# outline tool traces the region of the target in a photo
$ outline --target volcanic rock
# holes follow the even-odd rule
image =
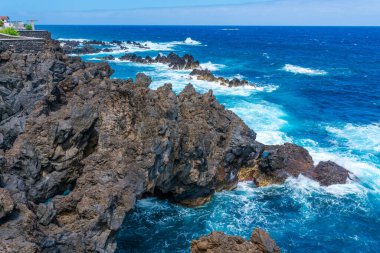
[[[106,55],[108,56],[100,57],[97,59],[104,60],[115,60],[115,57],[111,55]]]
[[[236,187],[240,168],[255,164],[258,169],[255,178],[271,176],[271,182],[282,182],[288,175],[295,176],[308,169],[311,158],[303,149],[289,144],[282,146],[265,146],[255,141],[256,135],[240,118],[217,102],[211,91],[200,95],[190,84],[177,96],[169,83],[155,90],[148,89],[150,78],[142,74],[137,75],[136,81],[111,79],[112,71],[107,63],[85,63],[78,57],[68,57],[56,41],[47,42],[45,51],[38,52],[0,52],[0,183],[1,195],[0,252],[114,252],[116,248],[115,237],[126,215],[134,206],[136,200],[145,196],[159,196],[187,206],[196,206],[207,202],[215,192]],[[190,56],[181,57],[173,55],[167,57],[158,55],[158,59],[174,68],[192,68],[199,64]]]
[[[286,143],[283,145],[279,145],[265,146],[258,158],[249,162],[247,167],[241,169],[238,176],[240,181],[254,181],[256,185],[260,187],[275,184],[283,184],[288,177],[298,177],[299,175],[303,175],[316,181],[325,187],[334,184],[345,184],[349,179],[356,181],[355,177],[350,178],[350,172],[342,167],[330,161],[326,162],[320,162],[315,168],[312,158],[307,150],[299,146],[290,143]]]
[[[258,186],[265,186],[273,184],[282,184],[289,176],[298,177],[302,173],[307,171],[313,167],[313,160],[307,150],[294,144],[287,143],[283,145],[269,145],[264,148],[259,159],[254,162],[251,176]]]
[[[249,241],[248,241],[241,237],[235,236],[228,236],[221,232],[213,232],[207,236],[198,239],[191,242],[191,253],[220,253],[224,252],[235,253],[279,253],[280,251],[273,239],[264,231],[258,228],[254,230],[254,231]]]
[[[196,68],[200,66],[200,63],[197,61],[195,61],[193,56],[187,54],[182,57],[181,57],[174,53],[171,53],[167,56],[166,56],[159,54],[157,57],[153,58],[149,56],[147,56],[144,58],[135,54],[127,54],[119,58],[122,60],[134,62],[144,64],[160,63],[168,65],[171,68],[177,70],[184,70]]]
[[[141,74],[136,77],[136,82],[110,79],[112,71],[106,63],[83,63],[79,57],[67,57],[57,43],[51,42],[45,51],[37,53],[27,52],[20,53],[10,52],[0,66],[1,86],[3,90],[1,95],[3,115],[0,125],[1,143],[1,187],[8,191],[6,204],[10,198],[16,204],[12,212],[7,204],[3,215],[8,216],[10,212],[17,214],[0,225],[0,252],[112,252],[116,249],[115,236],[122,223],[127,212],[133,208],[135,201],[143,196],[160,196],[188,206],[200,205],[209,200],[215,191],[234,188],[238,182],[237,173],[248,160],[259,155],[262,146],[255,141],[256,134],[245,125],[236,115],[219,104],[211,91],[200,96],[190,84],[177,96],[168,84],[156,90],[148,89],[151,79]]]
[[[326,161],[328,162],[321,162],[315,167],[305,173],[305,176],[309,177],[314,180],[319,182],[322,186],[327,186],[335,184],[344,184],[348,181],[347,180],[351,179],[356,182],[357,178],[353,177],[352,179],[350,176],[350,172],[344,168],[331,161]]]
[[[241,80],[237,78],[235,78],[231,80],[221,77],[215,77],[211,71],[207,69],[195,69],[189,74],[192,76],[197,76],[197,79],[212,82],[218,82],[222,85],[230,87],[236,87],[249,85],[254,86],[256,85],[251,84],[246,80]]]
[[[3,188],[0,188],[0,220],[2,219],[13,211],[15,205],[12,198],[11,197],[9,191]]]

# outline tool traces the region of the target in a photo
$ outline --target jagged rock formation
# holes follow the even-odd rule
[[[115,248],[114,235],[121,225],[125,215],[133,206],[136,199],[146,195],[162,196],[189,206],[199,205],[210,199],[215,191],[236,187],[238,170],[249,159],[256,157],[261,147],[255,140],[255,134],[233,113],[224,109],[210,92],[203,95],[197,94],[192,86],[188,86],[177,96],[168,84],[155,91],[149,89],[150,79],[143,75],[138,75],[135,82],[108,79],[112,72],[107,64],[84,63],[78,58],[67,57],[55,44],[38,54],[4,52],[1,56],[0,71],[3,81],[1,133],[1,187],[7,190],[1,193],[2,199],[13,199],[14,208],[2,201],[4,217],[0,225],[0,251],[33,252],[58,250],[62,252],[112,252]]]
[[[321,185],[328,186],[334,184],[345,184],[350,177],[349,171],[331,161],[325,162],[321,162],[318,166],[314,167],[314,163],[312,158],[307,150],[299,146],[290,143],[286,143],[283,145],[271,145],[265,146],[257,160],[251,160],[248,166],[239,172],[239,177],[240,181],[253,180],[257,186],[266,186],[274,184],[283,184],[288,177],[297,177],[302,174],[303,175],[321,183]],[[352,180],[356,180],[353,176]]]
[[[165,55],[160,54],[154,58],[147,56],[144,58],[135,54],[127,54],[119,58],[121,60],[134,62],[144,64],[160,63],[168,65],[171,68],[177,70],[186,70],[191,69],[198,68],[200,65],[199,61],[195,61],[193,56],[191,55],[186,54],[182,57],[174,53],[171,53],[167,56],[163,56]]]
[[[256,134],[251,130],[232,112],[224,109],[216,100],[211,91],[202,95],[196,93],[190,84],[178,96],[173,92],[169,83],[155,91],[148,88],[152,79],[142,74],[137,75],[135,82],[131,79],[124,81],[109,78],[113,72],[106,63],[85,63],[78,57],[68,57],[57,42],[49,42],[45,51],[16,53],[9,51],[0,53],[0,252],[113,252],[116,248],[115,235],[122,223],[127,212],[133,208],[136,199],[146,196],[160,196],[188,206],[200,205],[209,200],[215,191],[234,188],[238,181],[237,175],[241,167],[247,167],[252,163],[261,164],[265,170],[281,170],[285,162],[263,161],[264,145],[255,141]],[[175,68],[192,68],[197,64],[190,56],[182,58],[173,56],[161,58]],[[268,153],[282,147],[267,149]],[[303,154],[294,159],[304,159]],[[318,176],[320,169],[313,172]]]
[[[196,76],[198,80],[202,80],[212,82],[217,82],[224,86],[233,87],[245,86],[248,85],[255,86],[254,84],[250,84],[247,80],[241,80],[237,78],[235,78],[231,80],[221,77],[215,77],[213,73],[210,70],[206,69],[194,69],[190,74],[190,76]]]
[[[116,40],[109,42],[93,40],[86,40],[82,41],[76,40],[60,40],[62,48],[66,54],[90,54],[104,52],[112,52],[112,47],[120,49],[127,51],[129,46],[137,48],[145,49],[149,49],[148,46],[138,42],[130,41],[125,42]]]
[[[85,54],[90,54],[104,52],[109,52],[113,51],[108,47],[114,46],[114,44],[103,42],[105,41],[90,40],[86,41],[66,40],[61,40],[61,45],[65,54],[79,54],[77,55]]]
[[[235,253],[280,253],[280,250],[273,239],[264,231],[260,229],[255,229],[251,237],[248,241],[241,237],[235,236],[228,236],[221,232],[214,232],[208,235],[209,236],[202,237],[197,240],[192,241],[191,246],[191,253],[220,253],[224,252]]]

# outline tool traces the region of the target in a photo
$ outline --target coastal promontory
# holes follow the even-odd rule
[[[241,169],[253,169],[250,180],[257,182],[259,186],[282,182],[288,177],[303,174],[319,181],[326,186],[331,183],[344,183],[349,177],[349,172],[331,162],[314,167],[307,151],[291,144],[276,146],[267,146],[256,141],[256,134],[239,117],[219,103],[211,91],[200,95],[190,84],[179,94],[174,93],[170,83],[155,90],[149,89],[151,79],[143,74],[137,75],[135,79],[121,80],[110,78],[113,72],[107,63],[84,62],[80,58],[67,56],[58,42],[49,41],[43,51],[28,51],[16,52],[11,50],[0,52],[0,252],[114,252],[116,248],[116,235],[127,213],[132,210],[136,200],[150,196],[168,199],[176,203],[190,207],[199,206],[210,200],[216,191],[230,190],[236,187]],[[220,238],[224,242],[232,241],[220,234],[212,234],[205,242]],[[238,244],[242,239],[231,239]],[[329,181],[326,177],[335,178]]]

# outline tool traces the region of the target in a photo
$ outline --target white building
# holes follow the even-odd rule
[[[10,27],[11,25],[11,23],[9,23],[9,17],[7,16],[0,16],[0,20],[3,22],[3,26],[6,27]]]

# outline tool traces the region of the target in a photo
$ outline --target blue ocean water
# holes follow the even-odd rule
[[[316,163],[322,160],[332,160],[352,171],[361,179],[359,183],[323,187],[303,177],[290,179],[284,185],[260,188],[248,183],[241,183],[236,191],[218,193],[211,202],[201,208],[187,209],[155,198],[138,201],[135,211],[129,214],[119,235],[119,252],[188,252],[191,240],[215,230],[246,237],[258,226],[267,230],[277,242],[283,252],[380,252],[380,28],[376,27],[198,27],[176,26],[43,26],[57,39],[83,39],[137,41],[147,44],[151,49],[130,48],[128,52],[134,52],[142,56],[173,52],[180,54],[190,53],[217,76],[246,78],[258,87],[225,88],[214,83],[190,80],[188,71],[175,71],[159,64],[150,66],[118,61],[109,62],[115,71],[114,78],[133,78],[137,72],[145,72],[153,78],[152,88],[156,88],[167,82],[171,82],[175,91],[180,92],[186,84],[192,83],[200,93],[212,89],[220,102],[240,116],[258,135],[258,140],[267,144],[279,144],[288,141],[304,146],[310,151]],[[94,61],[103,54],[82,56],[85,60]],[[112,55],[118,56],[126,53],[116,49]]]

